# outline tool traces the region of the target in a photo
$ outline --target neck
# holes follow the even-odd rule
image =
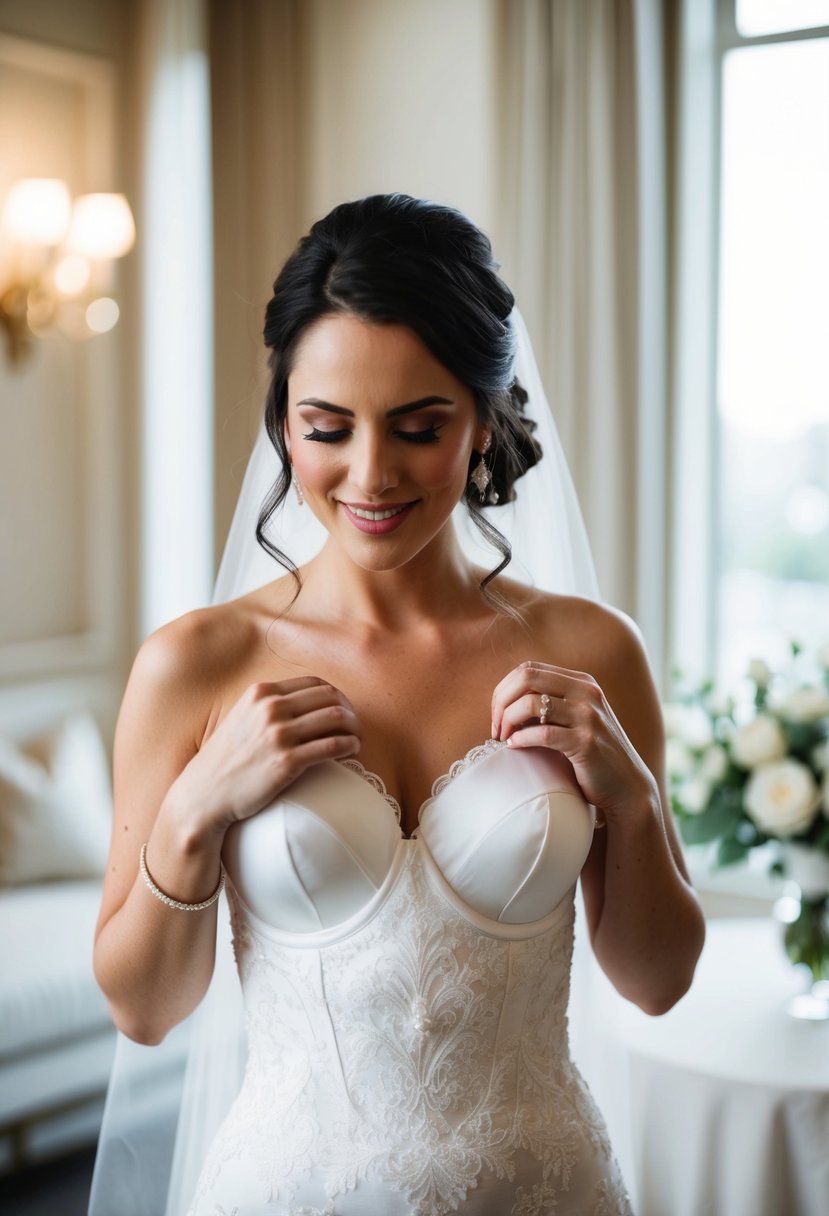
[[[491,614],[481,600],[479,589],[481,574],[463,555],[454,533],[450,528],[451,535],[430,546],[401,568],[381,571],[367,570],[357,565],[339,548],[328,542],[318,556],[302,569],[303,588],[300,598],[304,611],[312,610],[314,616],[343,621],[388,633],[401,633],[435,624],[446,624],[459,615],[468,620],[471,613]]]

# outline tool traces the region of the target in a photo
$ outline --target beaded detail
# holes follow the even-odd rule
[[[157,886],[149,873],[146,863],[146,854],[147,842],[141,846],[140,857],[140,871],[143,879],[149,890],[156,898],[169,907],[183,911],[193,912],[203,910],[217,902],[225,886],[225,873],[224,866],[222,866],[218,886],[212,895],[206,900],[195,903],[188,903],[176,900],[165,893]]]

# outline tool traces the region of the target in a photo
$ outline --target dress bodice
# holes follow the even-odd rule
[[[544,920],[574,884],[590,849],[595,813],[584,800],[568,762],[556,752],[539,748],[516,751],[492,740],[469,753],[433,785],[432,795],[420,809],[415,837],[451,889],[472,912],[502,924],[525,924]],[[223,857],[227,871],[248,909],[265,924],[285,932],[309,933],[343,924],[367,906],[386,882],[401,842],[400,810],[379,779],[353,760],[316,765],[285,790],[271,806],[228,831]]]
[[[401,833],[398,810],[379,780],[351,761],[320,764],[300,778],[271,806],[229,832],[224,850],[236,956],[245,999],[248,1052],[244,1081],[207,1157],[189,1216],[449,1216],[543,1216],[631,1216],[600,1115],[570,1058],[566,1014],[573,940],[575,880],[589,850],[594,819],[567,765],[548,750],[517,751],[492,743],[474,751],[436,783],[411,840]]]

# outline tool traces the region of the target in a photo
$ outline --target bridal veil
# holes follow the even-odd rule
[[[158,1047],[139,1046],[119,1035],[92,1186],[89,1216],[184,1216],[210,1142],[241,1083],[245,1052],[242,1001],[232,956],[228,906],[223,897],[219,911],[216,968],[209,991],[196,1011]],[[483,509],[513,548],[508,575],[541,589],[597,599],[599,595],[588,539],[562,446],[544,391],[525,324],[515,308],[511,317],[517,343],[515,374],[529,395],[525,415],[535,421],[543,458],[518,481],[515,502]],[[614,1148],[624,1169],[626,1132],[624,1078],[609,1044],[607,985],[589,949],[585,918],[579,897],[569,1017],[573,1055],[603,1109]],[[262,420],[246,472],[215,585],[213,603],[227,601],[268,582],[284,573],[255,541],[257,517],[278,473],[278,461]],[[289,493],[268,526],[268,537],[300,567],[320,549],[325,534],[308,508],[301,508]],[[472,561],[491,569],[493,556],[461,505],[454,517],[463,548]]]

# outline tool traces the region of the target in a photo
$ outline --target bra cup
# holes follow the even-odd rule
[[[543,796],[548,816],[548,831],[533,868],[523,885],[505,907],[498,919],[503,923],[524,924],[543,918],[556,907],[575,883],[587,858],[593,839],[595,814],[580,794],[557,791]]]
[[[581,793],[568,762],[556,753],[541,748],[516,752],[503,749],[461,773],[439,796],[424,808],[419,833],[443,877],[463,902],[479,914],[501,923],[526,924],[540,920],[552,912],[577,879],[591,847],[596,814]]]
[[[310,768],[269,806],[250,818],[232,826],[226,835],[221,857],[237,891],[254,915],[275,929],[303,933],[336,926],[362,910],[387,877],[400,840],[400,831],[393,809],[360,776],[332,760]],[[366,802],[375,800],[378,805],[366,815]]]

